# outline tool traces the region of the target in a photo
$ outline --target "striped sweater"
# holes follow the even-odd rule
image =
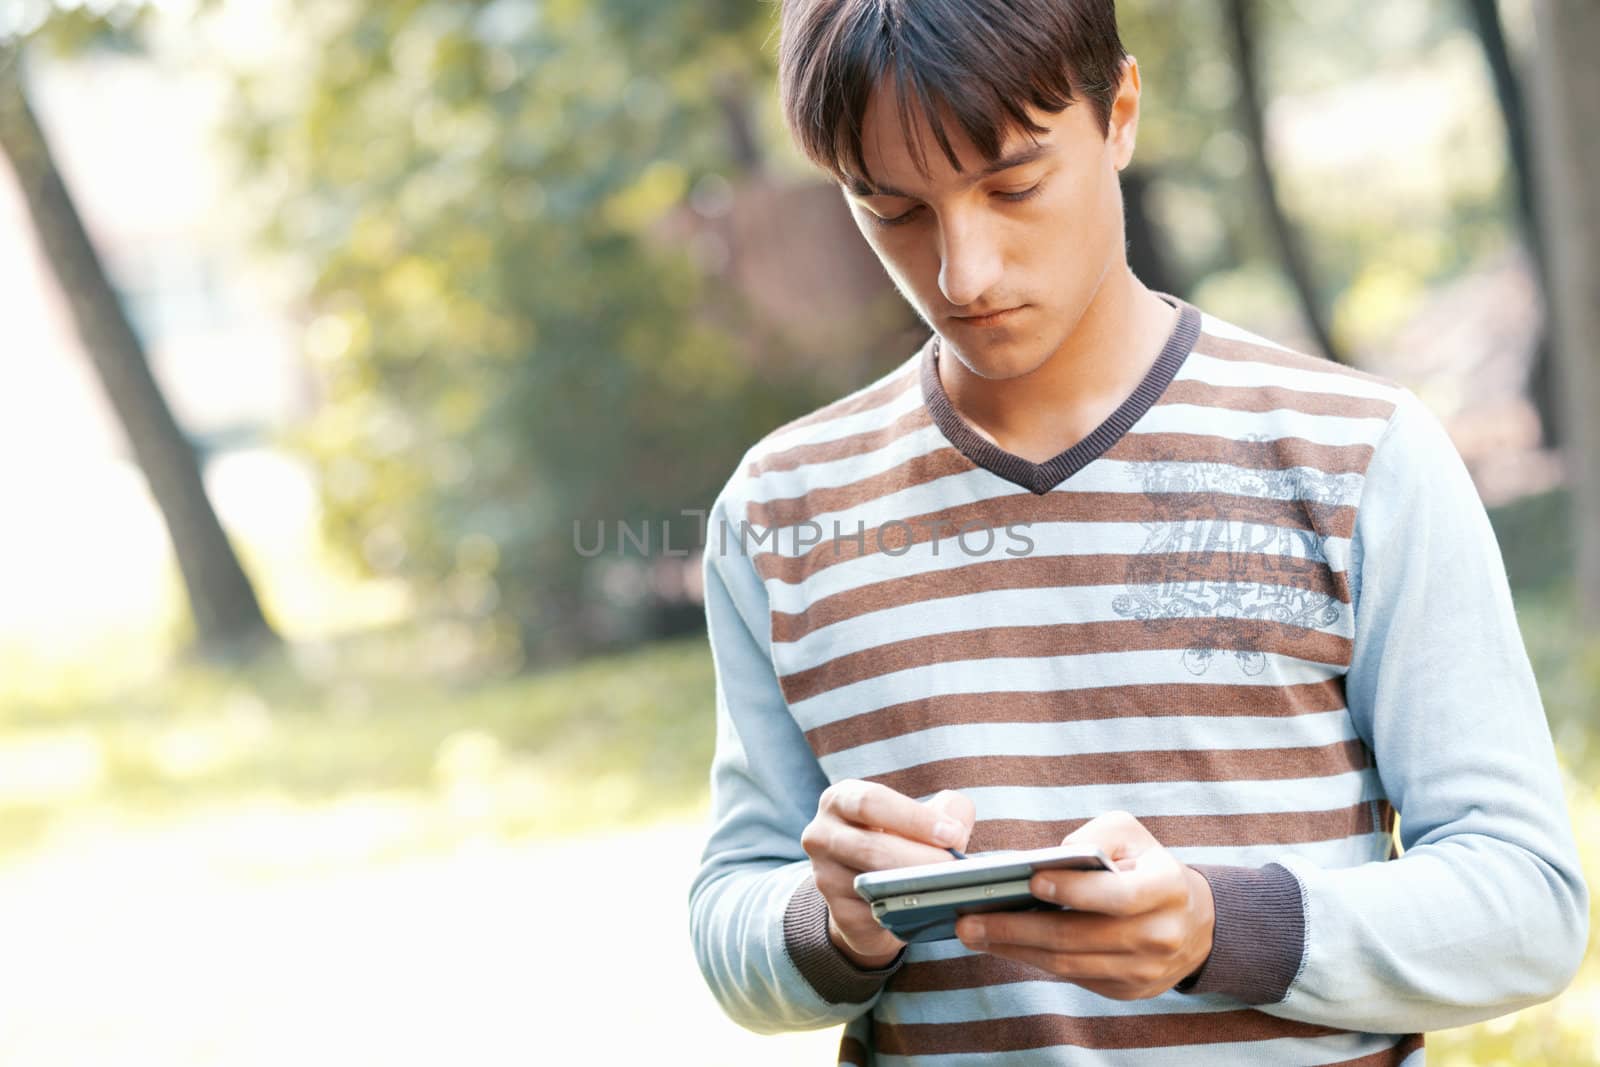
[[[742,1025],[766,1033],[844,1024],[840,1063],[1017,1064],[1421,1064],[1424,1031],[1485,1019],[1554,996],[1578,967],[1589,910],[1552,744],[1493,533],[1463,465],[1437,420],[1402,386],[1276,346],[1165,294],[1181,311],[1173,334],[1134,393],[1087,438],[1041,465],[1003,451],[963,422],[939,383],[937,336],[880,381],[775,431],[749,451],[712,508],[703,570],[717,687],[712,827],[690,897],[691,932],[703,974],[726,1011]],[[917,799],[958,788],[977,805],[969,852],[1046,847],[1105,810],[1127,810],[1211,885],[1217,916],[1211,958],[1179,987],[1148,1000],[1114,1001],[1047,973],[943,941],[911,944],[889,968],[863,972],[834,948],[800,836],[830,781],[877,781]]]

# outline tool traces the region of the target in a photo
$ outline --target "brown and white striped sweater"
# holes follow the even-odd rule
[[[1512,919],[1482,897],[1485,878],[1565,939],[1587,913],[1549,738],[1484,510],[1438,423],[1399,385],[1276,346],[1167,296],[1182,312],[1173,334],[1135,393],[1083,441],[1041,465],[1005,452],[973,431],[951,407],[938,378],[936,337],[879,382],[774,432],[751,450],[713,508],[706,552],[707,610],[718,681],[718,750],[713,772],[714,827],[690,901],[697,952],[707,979],[732,1017],[759,1031],[846,1023],[840,1062],[1015,1063],[1421,1063],[1422,1030],[1500,1013],[1527,1001],[1529,967],[1551,984],[1549,959],[1514,962],[1516,981],[1454,974],[1477,957],[1448,951],[1438,906],[1486,938]],[[1113,1001],[1043,972],[945,942],[911,944],[891,968],[863,973],[827,941],[827,913],[798,840],[829,781],[876,780],[917,799],[958,788],[977,804],[969,852],[1046,847],[1105,810],[1126,809],[1211,883],[1218,913],[1213,955],[1183,987],[1142,1002]],[[1397,797],[1454,773],[1514,799],[1515,818],[1476,827],[1461,802],[1405,820],[1408,855],[1450,854],[1450,829],[1496,838],[1501,866],[1391,860]],[[1439,759],[1427,734],[1486,719],[1474,700],[1492,699],[1495,722],[1469,750]],[[1565,896],[1513,869],[1532,855],[1562,874]],[[1418,613],[1439,568],[1459,584],[1437,604],[1450,620]],[[1466,651],[1433,642],[1441,627],[1473,626]],[[1481,782],[1484,763],[1510,751],[1512,772]],[[1400,544],[1406,519],[1421,516],[1423,542]],[[1417,696],[1432,672],[1455,697]]]

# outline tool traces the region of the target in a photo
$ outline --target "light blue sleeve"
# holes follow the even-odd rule
[[[724,1011],[743,1027],[762,1033],[823,1028],[851,1020],[871,1007],[878,994],[858,1003],[837,1003],[824,999],[796,966],[785,943],[785,911],[797,890],[815,892],[809,859],[800,845],[801,832],[816,814],[819,798],[829,783],[784,700],[770,655],[770,617],[766,591],[740,538],[738,520],[726,489],[709,513],[703,569],[706,613],[716,681],[716,744],[711,771],[711,832],[689,894],[691,935],[701,971]]]
[[[1407,390],[1370,464],[1351,548],[1355,643],[1345,693],[1357,729],[1372,750],[1384,790],[1401,815],[1402,856],[1345,869],[1323,869],[1297,856],[1281,859],[1301,883],[1305,929],[1305,954],[1283,1000],[1258,1008],[1276,1016],[1358,1030],[1401,1033],[1456,1027],[1514,1011],[1557,995],[1570,981],[1584,956],[1588,927],[1588,899],[1546,716],[1521,636],[1498,543],[1467,470],[1439,421]]]

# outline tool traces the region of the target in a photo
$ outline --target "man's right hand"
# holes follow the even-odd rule
[[[845,956],[862,969],[878,969],[893,961],[905,944],[878,924],[867,903],[854,892],[853,881],[862,872],[951,860],[948,848],[964,849],[975,821],[975,804],[963,794],[946,790],[921,803],[884,785],[857,780],[845,780],[829,785],[820,798],[817,815],[801,834],[801,845],[811,859],[815,882],[829,908],[829,937]]]

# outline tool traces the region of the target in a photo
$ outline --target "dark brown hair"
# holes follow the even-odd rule
[[[857,186],[869,179],[862,152],[862,122],[870,94],[887,74],[894,80],[900,122],[922,173],[927,174],[925,150],[914,136],[913,107],[920,108],[947,160],[960,171],[942,116],[949,113],[988,163],[998,158],[1006,132],[1014,128],[1036,135],[1046,131],[1028,118],[1027,105],[1057,114],[1083,95],[1106,134],[1125,52],[1117,32],[1114,0],[782,0],[779,70],[780,97],[788,126],[805,154],[841,182]]]

